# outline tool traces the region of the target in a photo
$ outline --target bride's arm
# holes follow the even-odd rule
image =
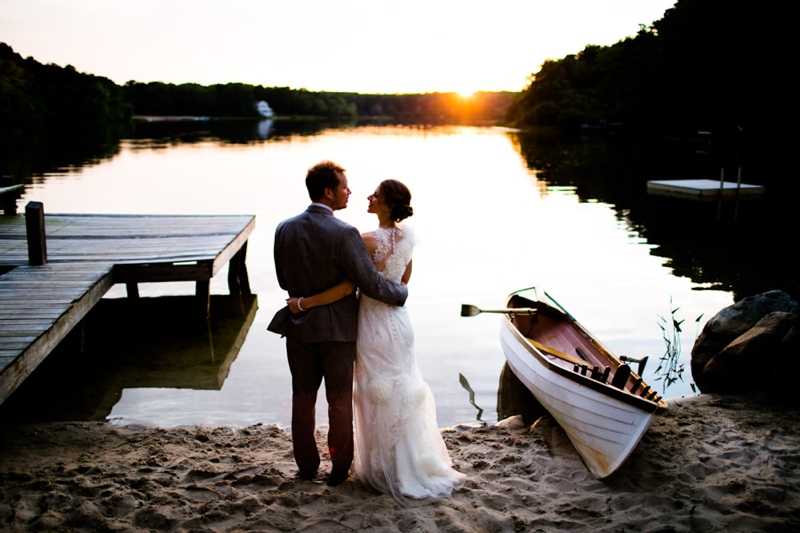
[[[299,298],[295,297],[286,298],[286,302],[293,314],[305,311],[311,308],[329,304],[334,302],[351,294],[355,288],[355,284],[347,278],[338,284],[322,292],[312,296]]]
[[[410,260],[407,266],[401,279],[401,285],[407,285],[410,279],[412,270],[412,266],[413,260]]]
[[[371,259],[373,257],[377,248],[377,243],[374,232],[368,232],[361,235],[368,253]]]

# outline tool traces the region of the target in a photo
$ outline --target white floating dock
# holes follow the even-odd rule
[[[759,185],[745,184],[738,184],[734,182],[721,182],[717,180],[705,179],[690,179],[686,180],[656,180],[647,182],[647,193],[704,200],[725,199],[733,199],[737,197],[755,198],[764,194],[765,188]]]

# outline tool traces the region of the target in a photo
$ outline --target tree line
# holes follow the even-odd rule
[[[236,83],[210,85],[129,82],[120,87],[106,78],[77,72],[72,66],[43,65],[32,58],[23,59],[7,45],[0,42],[0,122],[11,125],[50,120],[124,121],[135,115],[177,115],[220,117],[256,117],[255,102],[266,100],[278,116],[343,117],[385,116],[402,121],[499,121],[526,129],[543,127],[616,129],[685,134],[699,130],[767,136],[783,126],[788,87],[783,78],[784,69],[773,68],[776,56],[783,50],[776,41],[784,33],[775,28],[765,3],[747,3],[743,0],[680,0],[659,20],[612,46],[588,45],[578,53],[544,63],[523,92],[478,93],[467,99],[455,93],[438,93],[393,95],[319,92],[283,87],[267,87]]]
[[[780,87],[787,85],[779,78],[781,70],[766,68],[771,58],[781,52],[776,40],[781,33],[768,18],[768,4],[731,0],[679,0],[661,19],[648,26],[642,25],[638,34],[610,46],[587,46],[581,51],[558,60],[546,61],[509,108],[506,117],[509,123],[522,127],[610,128],[678,134],[701,130],[729,133],[743,131],[755,135],[768,135],[780,121],[785,100],[780,97]]]
[[[137,115],[150,116],[199,116],[233,118],[257,118],[256,103],[264,99],[278,116],[302,116],[332,118],[379,116],[408,121],[501,121],[515,93],[509,92],[484,92],[465,98],[455,93],[438,93],[393,95],[319,92],[283,87],[267,87],[233,83],[205,86],[193,83],[177,84],[159,82],[143,83],[131,81],[121,86],[106,78],[76,71],[75,67],[41,63],[30,57],[24,59],[5,43],[0,43],[0,122],[7,127],[54,121],[101,122],[126,121]]]
[[[337,118],[376,116],[389,116],[400,120],[429,119],[454,120],[502,120],[506,109],[515,95],[511,92],[484,92],[465,98],[455,93],[438,93],[390,95],[374,94],[319,92],[283,87],[266,87],[235,83],[220,85],[204,86],[196,84],[168,84],[160,82],[142,83],[131,81],[124,86],[125,93],[138,115],[174,115],[228,117],[246,117],[255,115],[255,103],[262,100],[267,102],[278,116],[303,116]]]
[[[31,57],[24,59],[5,43],[0,43],[0,123],[8,127],[55,120],[65,121],[121,121],[131,118],[133,108],[124,96],[122,88],[107,78],[77,72],[71,65],[63,67],[52,64],[42,64]]]

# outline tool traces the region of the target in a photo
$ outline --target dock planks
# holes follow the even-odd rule
[[[732,182],[721,182],[717,180],[703,179],[686,179],[682,180],[653,180],[647,182],[647,192],[651,194],[708,200],[747,197],[758,197],[764,194],[764,186]]]
[[[90,263],[72,264],[67,263],[39,266],[20,266],[0,276],[0,355],[0,403],[6,399],[77,324],[113,285],[113,265],[109,263]]]
[[[208,309],[210,279],[226,264],[230,262],[229,283],[232,292],[249,293],[245,259],[248,238],[255,226],[255,216],[135,215],[45,215],[47,265],[29,267],[25,216],[0,216],[0,273],[9,270],[0,276],[0,404],[4,401],[115,283],[126,283],[130,296],[137,296],[136,283],[166,281],[196,281],[198,295],[205,300]]]
[[[45,217],[48,262],[97,262],[108,261],[114,263],[161,263],[195,261],[205,262],[212,266],[213,276],[241,246],[254,228],[254,216],[166,216],[94,215],[47,215]],[[28,263],[25,221],[23,216],[11,217],[0,217],[0,264],[24,265]]]

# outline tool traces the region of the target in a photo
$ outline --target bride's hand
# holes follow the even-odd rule
[[[290,311],[294,314],[296,314],[302,311],[299,306],[298,304],[299,300],[300,299],[295,297],[291,297],[286,299],[287,306],[289,307]]]

